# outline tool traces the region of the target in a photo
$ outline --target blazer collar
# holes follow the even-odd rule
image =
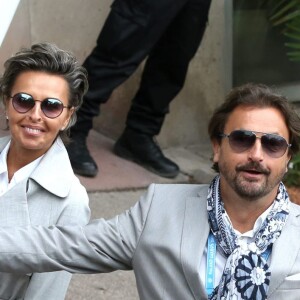
[[[66,197],[69,193],[74,175],[66,149],[61,139],[58,137],[51,147],[46,153],[40,162],[38,166],[32,173],[30,177],[44,188],[50,192],[60,197]]]
[[[36,182],[51,193],[60,197],[66,197],[69,193],[74,175],[67,152],[63,143],[59,136],[54,142],[50,149],[46,153],[42,159],[39,164],[32,173],[29,178]],[[0,152],[2,151],[11,138],[9,135],[5,137],[0,139]]]
[[[181,259],[183,271],[195,299],[205,299],[207,296],[204,286],[201,282],[199,270],[202,256],[205,248],[209,231],[209,225],[207,219],[206,199],[207,195],[207,185],[200,186],[199,197],[190,197],[186,199],[186,203],[185,214],[182,237],[181,254]]]
[[[279,238],[275,242],[272,249],[270,269],[271,269],[271,278],[269,290],[269,296],[271,296],[278,287],[291,272],[293,266],[297,257],[300,247],[300,207],[292,203],[289,216]]]

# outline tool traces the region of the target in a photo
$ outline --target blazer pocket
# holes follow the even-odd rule
[[[300,274],[296,274],[294,275],[293,275],[286,277],[283,283],[279,286],[279,290],[284,290],[299,289],[299,299],[300,297]]]

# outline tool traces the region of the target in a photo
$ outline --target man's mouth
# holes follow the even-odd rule
[[[253,174],[262,174],[262,172],[255,170],[244,170],[242,171],[247,172]]]
[[[255,167],[252,162],[250,166],[249,164],[247,165],[237,166],[236,169],[236,171],[242,172],[246,172],[250,174],[257,175],[261,174],[268,175],[270,174],[270,171],[259,164],[260,165],[256,164],[255,163]]]

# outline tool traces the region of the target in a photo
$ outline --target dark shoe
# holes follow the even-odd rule
[[[152,136],[144,134],[139,133],[129,129],[126,129],[116,143],[114,147],[114,152],[119,156],[126,159],[130,160],[139,164],[150,171],[163,177],[172,178],[176,177],[179,173],[179,169],[178,165],[173,162],[169,159],[165,157],[157,143],[154,140]]]
[[[75,173],[82,176],[90,177],[94,177],[96,176],[98,172],[98,168],[95,162],[91,156],[87,148],[86,142],[86,138],[79,138],[75,137],[77,138],[72,138],[72,140],[68,146],[67,144],[67,149],[71,163],[74,173]]]

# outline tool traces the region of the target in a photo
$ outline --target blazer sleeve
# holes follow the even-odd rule
[[[25,295],[24,300],[37,300],[41,299],[46,300],[64,300],[72,275],[65,271],[60,271],[58,272],[36,273],[32,275]],[[90,218],[90,211],[88,203],[88,196],[86,190],[80,185],[75,185],[66,201],[68,203],[58,218],[57,225],[64,225],[68,224],[81,225],[86,225]]]
[[[38,226],[24,228],[20,227],[8,228],[0,227],[0,270],[4,272],[17,272],[21,273],[38,272],[46,272],[64,270],[71,272],[84,273],[91,273],[108,272],[120,269],[124,270],[128,269],[132,269],[132,261],[134,253],[144,228],[154,195],[155,185],[151,185],[145,195],[132,208],[117,216],[107,221],[103,219],[94,220],[86,226],[51,226],[47,228]]]

